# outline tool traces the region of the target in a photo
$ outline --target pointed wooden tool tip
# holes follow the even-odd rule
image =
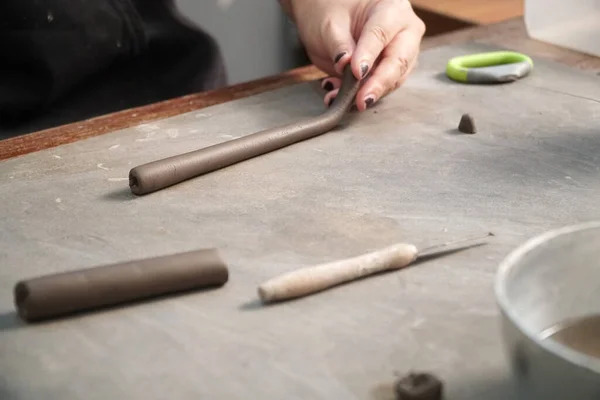
[[[465,133],[472,134],[476,133],[476,128],[475,123],[472,117],[468,114],[463,114],[460,121],[458,128],[459,131]]]

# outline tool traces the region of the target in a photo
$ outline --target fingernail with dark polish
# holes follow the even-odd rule
[[[347,52],[343,52],[339,53],[336,57],[335,56],[334,63],[338,63],[341,59],[346,53]]]
[[[375,100],[372,96],[370,96],[366,98],[365,101],[366,108],[369,108],[374,104]]]
[[[331,81],[326,81],[324,85],[323,84],[323,89],[326,91],[330,91],[334,89],[334,87]]]
[[[360,67],[361,69],[361,77],[365,77],[369,69],[369,67],[367,63],[362,63]]]

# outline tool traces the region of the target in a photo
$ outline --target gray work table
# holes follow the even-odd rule
[[[412,370],[434,371],[446,382],[448,399],[508,399],[508,364],[503,352],[492,286],[497,266],[504,256],[531,236],[552,228],[598,218],[600,207],[600,81],[597,76],[536,59],[533,75],[511,85],[475,86],[451,83],[442,73],[449,57],[484,49],[474,45],[458,45],[424,51],[419,66],[405,86],[365,113],[351,115],[342,126],[331,133],[143,197],[132,197],[126,183],[130,167],[322,112],[322,102],[315,83],[296,85],[0,162],[0,243],[0,399],[248,399],[367,399],[380,397],[381,386]],[[221,289],[185,294],[28,326],[19,322],[13,312],[12,287],[17,280],[38,275],[205,247],[218,247],[230,268],[230,281]],[[403,240],[422,246],[489,232],[496,234],[489,245],[392,273],[379,275],[306,298],[265,308],[257,302],[256,287],[264,280],[294,268],[355,255]],[[472,113],[480,131],[473,136],[454,131],[464,112]]]

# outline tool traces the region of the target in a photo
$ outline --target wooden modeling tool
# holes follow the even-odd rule
[[[417,260],[422,260],[436,258],[480,245],[485,243],[473,244],[457,248],[452,248],[459,244],[484,238],[482,236],[449,242],[429,247],[419,251],[415,245],[406,243],[398,243],[376,251],[345,259],[317,265],[292,271],[269,280],[258,286],[258,294],[263,304],[305,296],[348,282],[386,271],[401,269],[411,264]],[[484,237],[495,236],[490,233]]]

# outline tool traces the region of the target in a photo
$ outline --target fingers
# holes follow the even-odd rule
[[[338,89],[341,85],[341,79],[333,77],[329,77],[322,80],[321,84],[321,88],[326,91],[329,92],[335,89]]]
[[[330,105],[339,91],[343,70],[350,62],[353,73],[359,79],[367,78],[356,95],[356,109],[363,111],[390,92],[400,87],[415,66],[425,28],[423,22],[417,17],[408,0],[376,0],[367,8],[355,15],[340,6],[334,13],[329,9],[329,16],[321,26],[319,34],[320,46],[323,51],[314,55],[313,63],[331,76],[322,81],[322,88],[327,92],[324,98],[325,105]],[[353,38],[358,28],[361,32],[357,43]]]
[[[330,106],[337,95],[339,91],[341,84],[341,79],[333,77],[329,77],[324,79],[321,83],[321,87],[326,93],[324,97],[324,102],[326,106]]]
[[[337,88],[330,91],[324,96],[324,102],[327,107],[329,107],[332,103],[333,101],[336,97],[339,91],[339,88]]]
[[[423,30],[417,25],[411,27],[399,33],[392,41],[382,54],[381,60],[375,68],[372,73],[359,90],[356,97],[356,105],[359,110],[362,111],[371,106],[385,95],[401,86],[414,68],[418,57]]]
[[[344,66],[349,62],[356,45],[351,33],[351,19],[348,12],[332,12],[331,17],[324,22],[321,29],[321,38],[323,38],[326,49],[335,72],[341,76]]]
[[[407,0],[380,0],[378,4],[371,10],[367,20],[364,25],[354,53],[352,57],[352,69],[357,79],[361,79],[365,77],[373,67],[382,52],[405,26],[398,22],[407,18],[403,15],[408,11],[412,11],[410,5]]]

